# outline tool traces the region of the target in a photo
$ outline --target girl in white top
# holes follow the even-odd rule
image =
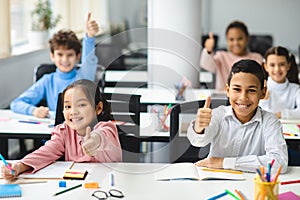
[[[210,109],[210,98],[207,99],[203,108],[199,108],[197,114],[196,118],[189,127],[187,135],[189,140],[193,146],[201,147],[211,143],[208,157],[197,162],[195,165],[216,168],[224,168],[255,172],[256,168],[263,166],[267,167],[273,158],[275,161],[274,166],[275,170],[271,170],[276,172],[280,165],[282,166],[282,173],[286,172],[287,168],[288,160],[287,146],[282,133],[282,125],[278,119],[273,114],[258,107],[259,100],[264,98],[266,90],[264,86],[264,73],[260,64],[253,60],[241,60],[234,64],[231,70],[226,87],[226,92],[230,102],[231,106],[220,106],[214,109]]]
[[[298,75],[298,68],[293,55],[289,53],[287,49],[283,47],[279,46],[268,49],[265,55],[265,61],[263,65],[266,72],[269,77],[267,79],[267,94],[265,98],[261,100],[259,104],[262,108],[275,114],[278,118],[291,119],[300,119],[300,91]]]

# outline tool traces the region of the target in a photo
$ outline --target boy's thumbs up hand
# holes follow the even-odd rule
[[[211,51],[212,53],[215,45],[215,42],[213,34],[213,32],[210,32],[209,34],[209,38],[206,40],[204,45],[206,50],[211,53]]]
[[[95,156],[98,149],[100,145],[101,141],[100,136],[96,133],[91,132],[91,128],[89,127],[87,127],[86,130],[86,134],[84,138],[84,143],[83,141],[82,148],[84,153],[89,156]]]
[[[209,126],[211,120],[212,114],[212,109],[210,107],[211,102],[211,98],[209,95],[206,100],[203,108],[199,108],[197,114],[195,123],[194,128],[194,129],[197,133],[201,133],[205,128]]]
[[[91,13],[89,12],[87,17],[86,24],[86,28],[88,37],[93,37],[98,33],[99,29],[99,27],[96,21],[95,20],[91,20]]]

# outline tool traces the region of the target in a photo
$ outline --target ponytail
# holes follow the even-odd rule
[[[295,57],[294,55],[290,53],[289,56],[289,60],[290,68],[287,74],[287,79],[288,77],[289,82],[299,84],[299,75],[298,77],[299,73],[298,66],[296,62]]]

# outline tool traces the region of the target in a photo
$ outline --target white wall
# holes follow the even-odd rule
[[[265,33],[273,35],[274,45],[280,45],[286,47],[294,53],[298,54],[298,48],[300,44],[300,25],[299,27],[300,14],[299,10],[300,6],[300,1],[298,0],[240,0],[202,0],[203,2],[202,12],[203,16],[203,28],[202,32],[205,33],[212,31],[218,34],[220,38],[219,46],[224,47],[226,46],[225,35],[225,31],[228,24],[232,21],[237,19],[243,21],[248,26],[249,34],[265,34]]]

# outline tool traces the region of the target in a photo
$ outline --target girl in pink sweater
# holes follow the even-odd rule
[[[24,171],[32,171],[32,174],[57,160],[64,155],[65,161],[86,162],[118,162],[122,161],[122,152],[118,136],[116,125],[110,121],[111,117],[111,108],[107,101],[103,99],[98,88],[94,82],[85,79],[76,81],[67,87],[62,94],[63,108],[63,114],[65,119],[64,123],[56,126],[52,131],[52,135],[50,140],[37,150],[29,154],[17,163],[11,165],[13,172],[5,166],[1,167],[2,175],[5,179],[10,180],[15,178]]]
[[[215,88],[220,90],[224,90],[231,67],[235,63],[240,60],[245,59],[251,59],[256,61],[260,64],[262,64],[262,58],[261,54],[249,52],[247,49],[249,34],[247,28],[245,24],[239,21],[234,21],[227,26],[226,33],[227,47],[228,47],[227,51],[219,50],[214,53],[213,51],[215,44],[213,36],[213,32],[209,33],[209,38],[205,41],[204,48],[201,54],[200,61],[200,67],[206,70],[216,74],[216,81]]]

